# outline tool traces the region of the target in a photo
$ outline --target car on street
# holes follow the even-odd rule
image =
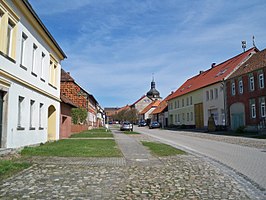
[[[127,121],[124,122],[123,121],[120,127],[120,130],[123,131],[133,131],[133,124]]]
[[[154,121],[150,123],[149,128],[151,129],[156,128],[160,128],[160,123],[156,121]]]
[[[146,126],[148,124],[144,121],[140,121],[138,125],[140,127]]]

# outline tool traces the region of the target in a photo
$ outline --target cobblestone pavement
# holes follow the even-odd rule
[[[160,162],[149,162],[142,165],[129,159],[130,153],[124,152],[125,157],[119,158],[70,158],[48,157],[37,157],[29,158],[28,161],[34,163],[32,167],[6,180],[0,181],[0,199],[61,199],[90,199],[94,200],[111,199],[124,199],[129,200],[134,199],[191,199],[195,200],[200,199],[237,199],[241,200],[252,199],[256,199],[257,196],[250,192],[236,177],[229,175],[223,169],[216,166],[202,158],[191,154],[160,158],[154,158]],[[140,141],[157,141],[154,138],[146,135],[131,135],[130,137],[140,144]],[[139,154],[138,150],[134,149],[132,156],[140,155],[142,158],[155,159],[146,154]],[[119,135],[116,139],[127,140],[123,136]],[[124,140],[120,145],[127,144]]]
[[[119,166],[111,162],[99,165],[88,162],[77,162],[77,159],[68,158],[73,161],[66,164],[62,164],[65,160],[58,159],[52,164],[48,164],[51,158],[43,159],[43,164],[35,164],[29,169],[15,176],[4,181],[0,182],[0,199],[242,199],[250,199],[243,188],[232,178],[206,162],[192,155],[184,155],[167,158],[161,158],[163,165],[151,166],[130,165],[126,164]]]

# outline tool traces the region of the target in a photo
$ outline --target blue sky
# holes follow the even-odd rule
[[[29,0],[35,10],[45,25],[68,56],[66,60],[62,62],[62,66],[66,71],[70,71],[71,75],[79,84],[96,98],[102,107],[118,107],[133,103],[149,90],[153,72],[156,83],[156,87],[160,92],[163,98],[176,89],[187,79],[202,70],[208,69],[213,62],[219,63],[242,52],[241,41],[246,39],[248,48],[252,47],[252,38],[254,34],[256,46],[261,50],[266,48],[266,0],[236,0],[232,1],[220,0],[190,0],[186,1],[176,0],[82,0]]]

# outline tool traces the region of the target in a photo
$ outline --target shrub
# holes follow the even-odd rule
[[[87,117],[87,113],[88,114],[86,109],[82,108],[72,108],[71,110],[72,122],[75,124],[82,124],[86,121]]]

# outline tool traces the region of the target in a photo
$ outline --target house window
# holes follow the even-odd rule
[[[45,81],[44,80],[44,73],[45,59],[45,55],[42,51],[41,60],[41,69],[40,73],[42,74],[40,74],[41,80]]]
[[[18,103],[18,121],[17,124],[18,122],[17,126],[19,130],[20,129],[22,128],[22,114],[24,107],[24,97],[19,96]]]
[[[249,79],[249,81],[250,91],[254,91],[255,87],[254,82],[254,76],[250,76]]]
[[[259,74],[259,88],[262,88],[260,89],[264,88],[264,75],[263,74]]]
[[[180,107],[179,100],[177,102],[177,107],[179,108]]]
[[[218,90],[219,89],[215,88],[215,99],[218,99]]]
[[[178,121],[180,124],[180,114],[178,114]]]
[[[231,85],[231,93],[234,97],[235,93],[235,82],[232,82]]]
[[[39,109],[39,129],[43,129],[43,121],[42,117],[43,113],[43,105],[45,104],[41,103],[40,102]]]
[[[250,106],[251,118],[254,118],[252,119],[256,118],[256,110],[255,99],[251,99],[250,102]]]
[[[193,104],[192,97],[191,95],[190,97],[190,105],[192,105]]]
[[[20,60],[20,62],[21,66],[25,68],[24,65],[25,67],[24,58],[26,41],[28,37],[27,36],[25,33],[22,33],[21,44]]]
[[[239,93],[242,94],[243,94],[243,81],[241,80],[239,80]]]
[[[30,129],[34,129],[33,123],[34,115],[34,107],[35,101],[34,100],[30,100]]]
[[[13,40],[14,35],[13,32],[15,24],[11,21],[9,19],[8,23],[7,32],[7,41],[6,52],[9,57],[13,56],[12,55],[12,48],[13,42],[14,38]]]
[[[182,99],[182,107],[184,107],[184,99]]]
[[[213,89],[211,89],[210,92],[210,99],[212,100],[214,95],[213,94]]]
[[[177,118],[177,114],[175,114],[175,123],[177,123],[178,119]]]
[[[175,108],[176,110],[177,107],[177,102],[176,101],[174,102]]]
[[[209,99],[209,91],[206,91],[206,101],[210,100]]]
[[[189,104],[189,97],[187,97],[186,101],[187,107]]]
[[[182,119],[184,122],[185,118],[185,113],[182,113]]]
[[[266,117],[265,103],[266,102],[262,102],[261,105],[261,117]]]
[[[189,121],[189,113],[187,113],[187,121]]]
[[[191,112],[190,115],[191,121],[193,121],[193,112]]]
[[[36,76],[35,70],[36,68],[35,64],[36,66],[36,54],[37,48],[38,48],[36,44],[33,44],[32,60],[32,74]]]
[[[261,97],[260,99],[259,97],[260,107],[260,115],[263,119],[264,118],[266,117],[266,112],[265,108],[266,110],[265,105],[265,97]]]
[[[57,80],[58,74],[58,69],[57,65],[58,63],[51,55],[50,64],[50,73],[49,84],[55,88],[57,88],[57,82],[58,78]]]

